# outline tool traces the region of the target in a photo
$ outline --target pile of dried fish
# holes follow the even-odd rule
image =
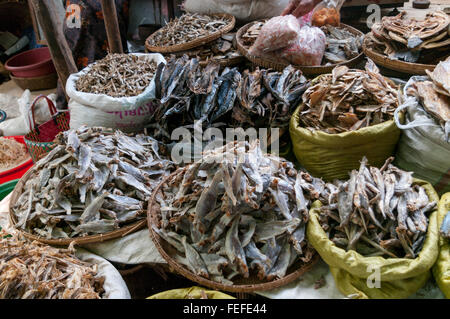
[[[246,32],[242,35],[242,39],[243,45],[247,47],[251,47],[259,36],[260,32],[266,21],[265,19],[264,21],[260,21],[256,22],[246,30]]]
[[[0,299],[100,299],[104,291],[103,287],[104,277],[98,277],[98,265],[84,262],[75,257],[70,250],[59,249],[36,242],[28,242],[0,231]]]
[[[311,202],[318,198],[324,187],[324,182],[305,173],[296,171],[291,163],[272,155],[262,154],[257,140],[251,144],[244,142],[234,142],[204,153],[202,160],[178,170],[157,194],[156,200],[160,208],[158,225],[153,225],[154,231],[176,250],[176,259],[196,274],[221,283],[230,284],[235,276],[246,278],[254,274],[261,280],[271,280],[284,277],[289,267],[300,260],[306,263],[312,258],[314,251],[305,239],[305,226],[309,216],[308,210]]]
[[[261,70],[257,68],[254,72],[244,71],[242,75],[237,68],[226,68],[219,74],[220,65],[213,62],[208,64],[205,68],[201,68],[197,59],[189,59],[186,55],[179,59],[170,61],[167,65],[159,64],[156,76],[156,96],[160,102],[153,114],[151,126],[156,127],[159,131],[153,136],[163,136],[170,137],[172,130],[178,127],[192,124],[199,119],[204,127],[209,127],[216,122],[232,115],[236,127],[246,127],[250,125],[258,127],[287,126],[293,109],[301,99],[301,95],[307,87],[308,83],[300,70],[296,70],[289,66],[282,73],[270,70]]]
[[[235,36],[235,33],[228,33],[223,35],[218,39],[214,41],[199,47],[193,49],[188,51],[185,51],[175,54],[179,57],[185,54],[192,58],[197,58],[201,64],[205,64],[214,61],[220,63],[231,59],[238,58],[244,58],[239,52],[233,45],[233,40]],[[170,55],[166,56],[166,60],[170,60],[176,55]]]
[[[231,112],[235,127],[245,127],[249,125],[256,127],[275,127],[284,128],[288,126],[291,115],[300,102],[302,95],[308,87],[309,83],[300,70],[296,69],[290,65],[281,72],[270,70],[255,68],[253,72],[245,70],[237,88],[237,98],[238,102]]]
[[[181,17],[173,19],[163,27],[150,36],[147,40],[147,45],[157,47],[162,47],[182,44],[196,39],[202,37],[210,35],[221,30],[231,23],[231,19],[224,16],[216,15],[202,15],[194,13],[184,13]]]
[[[326,34],[326,47],[323,60],[322,61],[322,65],[327,65],[341,63],[345,62],[354,58],[360,54],[362,45],[363,35],[360,36],[356,35],[344,28],[331,26],[332,25],[326,25],[320,28]]]
[[[303,103],[301,107],[299,120],[301,126],[315,130],[322,130],[330,134],[356,130],[392,119],[394,111],[398,106],[398,92],[394,84],[383,77],[373,62],[369,59],[364,70],[351,70],[344,66],[335,67],[331,74],[322,75],[314,85],[307,89],[303,96]]]
[[[386,55],[391,59],[417,63],[435,64],[441,59],[449,55],[450,39],[448,28],[450,23],[450,19],[446,13],[440,10],[436,10],[426,15],[424,19],[419,20],[415,18],[410,18],[405,11],[393,17],[383,17],[380,23],[375,23],[372,27],[372,31],[368,34],[369,46],[377,51]]]
[[[423,107],[442,127],[444,131],[444,136],[448,142],[450,139],[450,57],[445,61],[440,62],[436,67],[433,72],[427,71],[428,75],[432,81],[424,80],[426,81],[414,81],[407,91],[408,95],[416,96],[420,101]]]
[[[142,93],[150,84],[156,71],[156,63],[149,60],[147,56],[139,56],[128,54],[109,54],[104,58],[96,62],[91,67],[89,71],[79,77],[76,83],[76,90],[82,92],[98,94],[105,94],[112,97],[123,97],[136,96]]]
[[[84,126],[76,130],[70,130],[58,135],[56,147],[34,166],[21,194],[12,210],[17,220],[16,228],[47,238],[69,238],[86,235],[106,233],[117,229],[121,226],[145,217],[146,205],[153,188],[168,174],[173,164],[169,161],[161,158],[158,152],[158,142],[149,136],[141,135],[130,137],[121,132],[100,128],[89,128]]]
[[[13,139],[2,137],[0,139],[0,171],[7,170],[13,168],[17,166],[26,160],[30,160],[30,156],[25,145],[25,144],[20,143]]]
[[[413,184],[412,172],[403,171],[390,164],[394,158],[389,158],[382,168],[367,167],[367,159],[363,158],[359,171],[353,170],[347,182],[337,181],[333,184],[327,184],[327,188],[333,189],[330,196],[321,199],[324,206],[321,207],[319,221],[331,240],[338,246],[346,250],[353,250],[365,256],[382,256],[396,258],[415,258],[420,252],[426,237],[428,225],[428,215],[436,206],[436,202],[430,202],[424,188]]]

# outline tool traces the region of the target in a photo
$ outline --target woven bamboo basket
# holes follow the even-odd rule
[[[316,252],[308,263],[298,261],[289,268],[285,277],[271,281],[260,281],[255,275],[251,273],[249,278],[240,278],[233,280],[233,285],[222,284],[197,275],[192,272],[184,266],[176,261],[173,257],[176,253],[175,249],[166,242],[153,230],[152,225],[158,227],[160,216],[159,206],[155,199],[160,189],[176,172],[174,172],[163,180],[154,191],[149,202],[147,220],[148,227],[153,242],[161,255],[176,272],[190,280],[209,288],[230,292],[243,293],[249,293],[257,291],[262,291],[274,289],[288,284],[295,280],[312,268],[320,258]]]
[[[254,24],[259,21],[255,21],[245,25],[239,29],[236,35],[237,49],[238,47],[239,52],[243,55],[254,64],[266,68],[270,68],[279,71],[284,71],[282,70],[290,64],[288,63],[284,63],[273,59],[267,58],[263,58],[252,55],[248,52],[250,47],[244,45],[242,39],[242,35]],[[362,50],[357,56],[347,61],[342,63],[329,65],[325,66],[306,66],[292,65],[296,68],[299,69],[306,75],[318,75],[332,72],[332,69],[339,65],[345,65],[349,67],[354,67],[362,60],[364,55]],[[346,29],[352,33],[359,36],[365,35],[362,32],[350,26],[341,23],[340,26]]]
[[[178,44],[170,46],[162,46],[164,47],[153,46],[149,44],[149,40],[155,36],[159,30],[151,35],[146,39],[145,46],[148,51],[160,53],[169,53],[189,50],[196,47],[206,44],[217,39],[222,35],[229,32],[234,28],[236,20],[234,16],[228,14],[222,13],[217,14],[211,14],[215,16],[225,17],[232,21],[227,25],[221,29],[217,31],[206,36],[200,37],[196,39],[182,44]]]
[[[370,38],[366,35],[363,42],[363,50],[364,54],[375,62],[375,63],[388,69],[403,73],[414,75],[426,75],[426,70],[433,71],[436,65],[427,64],[413,63],[390,59],[389,57],[383,54],[376,52],[369,47],[370,42]]]
[[[125,236],[145,227],[146,221],[143,219],[114,231],[103,234],[85,236],[66,239],[48,239],[40,236],[34,235],[22,230],[16,228],[23,236],[31,240],[34,240],[51,245],[60,246],[68,246],[74,242],[78,245],[92,243],[98,243]],[[33,170],[29,170],[17,183],[12,193],[9,208],[9,218],[11,225],[15,226],[17,222],[16,217],[13,212],[12,209],[23,191],[23,189],[31,175]]]

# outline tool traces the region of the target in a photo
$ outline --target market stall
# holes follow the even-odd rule
[[[29,122],[25,137],[0,138],[0,177],[5,179],[5,197],[0,203],[0,259],[6,266],[0,269],[0,279],[8,269],[17,275],[0,282],[0,298],[135,298],[126,278],[146,269],[183,279],[188,285],[152,290],[151,299],[169,298],[196,299],[247,297],[280,299],[347,298],[448,298],[450,211],[447,204],[450,187],[450,68],[449,47],[450,17],[437,8],[421,19],[403,14],[382,18],[368,34],[340,22],[340,1],[320,5],[307,17],[297,18],[290,14],[271,17],[257,17],[247,24],[237,24],[236,17],[228,13],[204,13],[184,12],[145,39],[145,52],[123,53],[113,1],[102,1],[110,53],[78,71],[70,57],[63,57],[70,50],[60,34],[50,30],[59,23],[45,20],[54,9],[49,1],[35,3],[55,66],[68,100],[68,110],[56,110],[52,100],[43,95],[24,107],[24,118]],[[37,268],[39,289],[29,283]],[[398,78],[383,73],[385,67],[399,73]],[[37,122],[35,113],[46,120]],[[151,280],[141,285],[153,286]]]

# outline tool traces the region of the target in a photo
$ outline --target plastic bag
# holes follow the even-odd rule
[[[70,98],[69,102],[70,118],[70,129],[76,129],[83,125],[92,126],[100,126],[110,128],[119,129],[125,132],[138,132],[142,130],[148,122],[154,110],[155,88],[154,78],[149,85],[141,94],[136,96],[115,98],[104,94],[97,94],[80,92],[76,90],[76,82],[81,75],[89,71],[90,65],[78,73],[70,75],[66,84],[66,93]],[[150,54],[132,53],[138,56],[144,55],[158,64],[167,62],[161,54]]]
[[[340,22],[340,10],[345,0],[325,0],[316,5],[317,6],[313,9],[312,16],[312,25],[319,27],[326,25],[339,26]]]
[[[266,53],[271,52],[290,46],[297,41],[299,34],[300,26],[298,20],[292,15],[285,16],[277,16],[267,21],[262,28],[258,37],[255,42],[249,50],[249,53],[256,56],[261,56]]]
[[[433,268],[433,276],[437,284],[446,297],[450,299],[450,240],[446,239],[441,236],[439,239],[439,248],[440,252],[437,260]],[[445,193],[442,197],[439,203],[438,208],[438,227],[440,227],[447,213],[450,209],[450,193]]]
[[[398,127],[403,131],[400,139],[395,157],[395,164],[401,169],[414,172],[415,177],[429,181],[440,195],[450,191],[450,143],[446,141],[444,131],[432,116],[425,111],[417,98],[407,95],[408,88],[416,81],[423,81],[429,79],[425,76],[413,76],[404,87],[403,94],[406,98],[404,103],[398,107],[394,114],[394,118]],[[400,122],[400,112],[405,109],[405,122],[403,126]]]
[[[365,257],[353,250],[347,251],[338,247],[330,240],[320,224],[318,218],[318,208],[323,205],[317,200],[312,206],[310,213],[310,219],[307,226],[307,237],[309,242],[317,251],[325,262],[329,265],[337,286],[344,295],[354,295],[358,298],[406,298],[414,293],[424,285],[431,275],[430,271],[438,256],[438,211],[430,213],[426,238],[421,251],[415,259],[399,258]],[[415,179],[414,184],[422,186],[425,190],[430,201],[438,201],[439,197],[431,185],[427,182]],[[380,280],[378,289],[375,284],[373,288],[368,286],[368,282],[373,283],[374,275],[374,269],[378,269],[377,276]]]
[[[326,46],[326,37],[323,31],[319,28],[305,25],[299,30],[297,42],[282,50],[281,57],[295,65],[310,66],[320,65],[323,57]]]

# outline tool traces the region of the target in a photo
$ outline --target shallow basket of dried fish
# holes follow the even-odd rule
[[[165,183],[178,172],[174,172],[163,180],[154,191],[148,205],[147,224],[153,242],[161,255],[175,271],[190,280],[207,287],[214,289],[231,292],[250,292],[270,290],[284,286],[295,280],[311,269],[320,258],[316,251],[309,262],[305,263],[298,261],[288,268],[286,276],[280,279],[269,281],[262,281],[254,275],[250,275],[250,278],[233,280],[234,285],[229,285],[216,282],[197,275],[175,260],[174,256],[175,250],[166,242],[153,230],[153,226],[158,226],[160,216],[159,206],[156,200],[156,196]]]
[[[431,269],[439,253],[438,242],[438,212],[434,209],[427,218],[429,222],[423,247],[415,258],[385,258],[380,256],[366,257],[353,250],[347,251],[337,246],[328,236],[322,227],[318,217],[322,205],[321,201],[315,201],[310,211],[310,218],[307,228],[307,237],[309,241],[315,248],[325,262],[330,266],[330,270],[340,291],[346,295],[356,294],[358,298],[407,298],[423,286],[429,278]],[[439,197],[432,186],[428,182],[413,178],[413,184],[423,187],[430,201],[438,201]],[[375,269],[379,270],[378,274],[381,281],[379,288],[369,288],[367,284],[374,273]]]
[[[153,38],[158,31],[149,36],[145,42],[145,46],[148,51],[160,53],[169,53],[189,50],[196,47],[200,46],[213,41],[217,39],[222,35],[229,32],[234,28],[236,20],[234,16],[224,13],[220,13],[216,14],[210,14],[213,16],[217,16],[221,18],[224,18],[230,21],[228,25],[217,31],[213,33],[182,44],[173,45],[169,46],[151,46],[148,41]]]
[[[417,75],[426,75],[426,70],[433,71],[436,65],[406,62],[397,60],[392,60],[387,56],[379,53],[373,50],[370,46],[371,39],[368,33],[364,38],[362,48],[365,55],[371,59],[377,64],[388,69],[408,74]]]
[[[283,63],[273,59],[267,58],[263,58],[252,55],[249,52],[249,47],[244,44],[242,37],[249,28],[253,25],[260,22],[259,21],[255,21],[245,25],[239,29],[236,35],[236,42],[239,52],[254,64],[265,68],[269,68],[281,71],[290,64],[286,63]],[[304,66],[292,65],[296,68],[299,69],[306,75],[318,75],[327,73],[331,72],[333,68],[339,65],[345,65],[351,67],[356,66],[362,59],[364,55],[362,50],[357,56],[345,62],[337,64],[314,66]],[[354,34],[358,36],[362,36],[364,34],[362,32],[350,26],[344,24],[340,24],[340,27],[344,28]]]
[[[135,232],[145,227],[145,219],[143,219],[111,232],[97,235],[90,235],[76,238],[64,239],[49,239],[31,234],[19,229],[15,229],[25,237],[31,240],[34,240],[51,245],[60,246],[67,246],[73,243],[80,245],[83,244],[94,243],[98,243],[117,238],[122,237]],[[33,172],[30,169],[17,183],[11,195],[9,206],[9,219],[12,226],[13,226],[18,222],[13,212],[12,209],[19,198],[27,181]]]

